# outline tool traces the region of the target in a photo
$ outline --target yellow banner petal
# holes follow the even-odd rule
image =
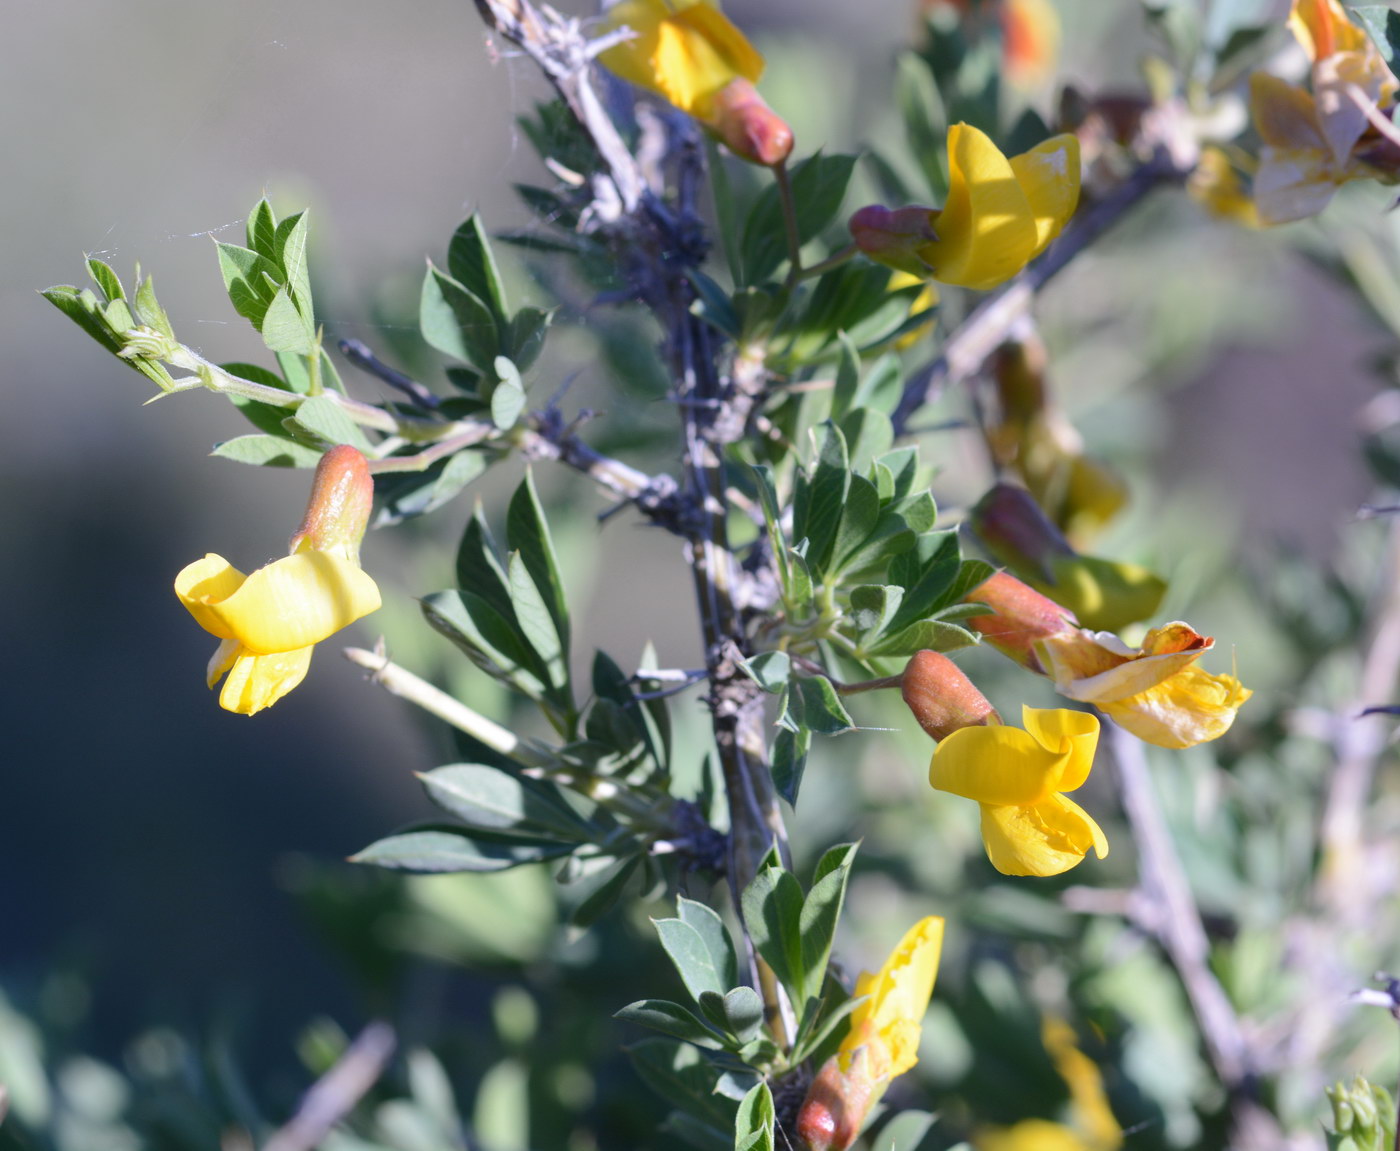
[[[1046,750],[1056,754],[1060,762],[1058,777],[1052,784],[1054,791],[1073,791],[1082,785],[1088,776],[1093,764],[1100,728],[1098,717],[1086,712],[1063,709],[1038,709],[1023,705],[1023,726]]]
[[[233,639],[233,634],[209,605],[219,603],[235,593],[247,577],[215,553],[208,553],[205,557],[186,566],[177,576],[174,587],[177,596],[203,629],[221,639]]]
[[[378,587],[358,565],[326,553],[311,551],[289,556],[254,572],[232,594],[218,602],[205,597],[203,604],[225,630],[214,634],[235,637],[255,654],[286,652],[318,642],[381,606]]]
[[[1065,226],[1077,206],[1080,188],[1080,152],[1078,139],[1069,133],[1051,138],[1030,151],[1008,160],[1013,172],[1029,204],[1036,231],[1036,239],[1029,258],[1038,255]]]
[[[1006,726],[965,727],[952,733],[938,743],[931,761],[929,779],[934,788],[980,802],[992,804],[1032,804],[1042,801],[1053,793],[1071,749],[1048,750],[1028,732]]]

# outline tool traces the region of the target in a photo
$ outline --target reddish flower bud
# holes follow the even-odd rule
[[[731,81],[714,98],[712,115],[708,122],[726,146],[737,155],[752,162],[772,167],[787,159],[794,146],[793,130],[766,103],[749,80],[741,77]]]
[[[995,648],[1032,671],[1045,673],[1033,649],[1036,641],[1077,629],[1077,623],[1072,613],[1008,573],[998,572],[963,598],[965,603],[986,603],[993,614],[973,616],[964,622]]]
[[[855,1053],[848,1071],[841,1071],[841,1056],[833,1056],[825,1062],[810,1087],[798,1115],[796,1129],[799,1137],[810,1151],[845,1151],[859,1135],[867,1114],[886,1084],[879,1082],[879,1093],[867,1069],[868,1061],[863,1048]]]
[[[937,741],[961,728],[1001,723],[1000,716],[967,676],[946,655],[924,649],[909,660],[901,680],[902,697],[925,732]]]
[[[302,523],[289,542],[291,552],[313,550],[337,554],[352,561],[358,561],[360,543],[367,527],[373,500],[373,482],[365,457],[356,449],[348,445],[339,445],[324,453],[317,467],[309,501]]]
[[[932,223],[938,213],[926,207],[910,206],[892,210],[879,205],[871,205],[856,211],[847,225],[859,249],[872,259],[923,279],[929,277],[931,269],[918,252],[921,247],[939,239]]]
[[[971,519],[973,530],[996,560],[1025,574],[1033,571],[1044,580],[1053,581],[1052,560],[1057,557],[1073,558],[1075,553],[1067,541],[1028,491],[1010,484],[996,483],[973,508]]]

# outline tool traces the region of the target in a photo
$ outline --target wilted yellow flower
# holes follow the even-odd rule
[[[1208,145],[1202,148],[1196,167],[1187,181],[1186,188],[1189,196],[1213,215],[1250,228],[1258,228],[1261,223],[1258,208],[1228,153],[1218,145]]]
[[[308,669],[314,645],[381,606],[377,584],[358,565],[358,547],[369,515],[372,484],[363,455],[345,445],[327,452],[318,467],[306,516],[292,540],[293,553],[246,576],[213,552],[183,568],[175,582],[175,593],[200,625],[222,641],[208,664],[207,681],[211,688],[227,673],[219,703],[226,710],[250,715],[276,702],[300,683]]]
[[[1312,61],[1312,92],[1259,72],[1251,78],[1251,112],[1263,144],[1254,181],[1255,200],[1262,223],[1283,223],[1319,213],[1328,203],[1338,185],[1355,179],[1374,178],[1393,184],[1400,168],[1400,149],[1371,125],[1367,108],[1391,108],[1397,92],[1396,81],[1376,47],[1336,0],[1294,0],[1288,23]]]
[[[978,801],[981,807],[983,841],[991,862],[1002,874],[1046,876],[1059,874],[1078,864],[1092,847],[1101,859],[1108,854],[1108,842],[1094,819],[1061,793],[1076,790],[1086,781],[1092,767],[1100,726],[1096,717],[1085,712],[1023,707],[1024,730],[1001,726],[967,727],[954,732],[937,744],[928,775],[934,788]]]
[[[950,127],[947,140],[950,181],[947,202],[942,210],[914,207],[892,210],[876,205],[855,212],[849,226],[857,245],[871,258],[911,274],[973,289],[991,289],[1019,272],[1059,234],[1077,206],[1080,182],[1078,141],[1072,135],[1055,136],[1030,151],[1008,159],[983,132],[963,122]]]
[[[877,1102],[891,1079],[915,1066],[922,1023],[931,997],[939,965],[944,928],[942,917],[926,917],[914,925],[903,937],[877,974],[861,974],[853,995],[865,998],[850,1015],[848,1032],[837,1051],[819,1070],[798,1113],[797,1132],[810,1151],[843,1151],[856,1139],[871,1107]]]
[[[764,103],[753,86],[763,73],[764,60],[745,37],[724,15],[715,0],[623,0],[607,12],[608,28],[628,27],[637,35],[603,52],[599,58],[606,67],[625,80],[661,96],[715,132],[732,151],[746,159],[772,166],[790,154],[793,142],[790,128]]]
[[[1238,710],[1253,694],[1232,675],[1206,673],[1194,664],[1215,642],[1179,621],[1149,631],[1140,648],[1134,650],[1112,634],[1071,631],[1039,639],[1034,647],[1039,661],[1060,694],[1093,704],[1131,733],[1158,746],[1180,749],[1220,737],[1229,729]]]

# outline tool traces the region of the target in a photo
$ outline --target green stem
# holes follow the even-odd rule
[[[790,265],[789,273],[784,286],[788,291],[802,278],[803,272],[801,261],[801,244],[796,215],[796,207],[789,172],[785,161],[781,161],[773,168],[778,190]]]
[[[849,684],[844,684],[831,680],[839,695],[850,695],[871,691],[895,688],[901,688],[903,683],[902,675],[897,675]]]
[[[860,250],[857,244],[852,242],[825,259],[808,267],[801,269],[797,275],[788,277],[791,283],[795,283],[817,277],[848,262],[858,254]]]

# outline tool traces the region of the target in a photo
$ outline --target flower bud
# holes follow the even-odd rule
[[[365,457],[356,449],[348,445],[337,445],[323,455],[316,469],[309,501],[301,525],[290,539],[291,553],[313,550],[335,554],[352,561],[358,561],[360,543],[367,528],[373,500],[373,482]]]
[[[725,145],[739,157],[771,168],[787,159],[795,145],[792,130],[763,100],[750,80],[740,77],[729,82],[714,98],[710,124]]]
[[[851,217],[848,226],[854,240],[862,252],[875,261],[922,278],[929,278],[930,266],[919,254],[919,248],[939,239],[932,222],[937,213],[928,207],[912,206],[892,210],[879,205],[871,205],[857,211]]]
[[[1052,579],[1052,558],[1075,556],[1074,551],[1027,490],[1010,484],[996,483],[983,497],[971,512],[972,528],[994,558],[1027,578]]]
[[[796,1126],[797,1134],[809,1151],[844,1151],[857,1139],[869,1110],[887,1085],[882,1081],[876,1093],[876,1084],[869,1074],[866,1053],[863,1048],[856,1051],[846,1072],[841,1069],[842,1058],[836,1054],[827,1060],[812,1083],[799,1111]]]
[[[990,365],[1002,411],[1003,420],[1024,422],[1043,412],[1047,405],[1045,375],[1048,362],[1048,353],[1044,343],[1037,335],[1030,334],[1021,338],[1005,341],[993,354]]]
[[[998,650],[1030,670],[1041,673],[1045,671],[1035,653],[1034,644],[1043,639],[1077,630],[1078,625],[1072,613],[1008,573],[998,572],[965,596],[963,602],[987,604],[992,614],[972,616],[963,622]]]
[[[936,741],[961,728],[1001,723],[1000,716],[985,697],[959,668],[946,655],[924,649],[910,659],[902,676],[901,687],[903,699],[925,732]]]

